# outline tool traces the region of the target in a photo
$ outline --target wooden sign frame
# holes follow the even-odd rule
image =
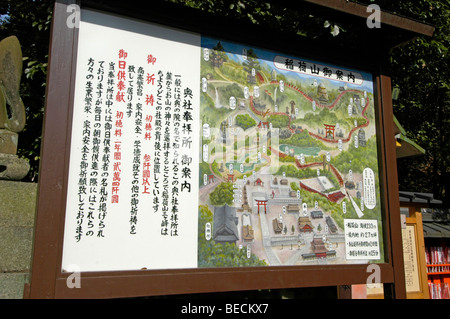
[[[303,266],[201,269],[151,270],[127,271],[81,272],[81,287],[69,288],[67,283],[71,273],[61,273],[63,235],[64,231],[69,159],[71,138],[78,29],[67,27],[67,22],[74,6],[88,8],[194,31],[202,30],[200,22],[207,22],[216,26],[208,31],[215,35],[233,40],[238,39],[244,31],[256,28],[246,25],[246,29],[236,23],[234,31],[224,28],[224,21],[189,11],[187,20],[185,11],[163,8],[128,9],[118,1],[111,1],[107,3],[91,1],[68,1],[57,0],[55,6],[52,28],[43,142],[31,282],[25,291],[26,298],[112,298],[247,290],[347,285],[365,283],[368,276],[367,265]],[[363,66],[375,73],[376,112],[378,117],[380,178],[384,225],[385,263],[379,264],[386,297],[406,298],[399,208],[395,142],[390,79],[379,58],[386,55],[384,51],[374,51],[373,55],[353,60],[338,53],[333,60],[351,66]],[[289,52],[298,52],[299,45],[282,45],[285,36],[281,35],[274,41]],[[376,40],[372,48],[376,48],[381,39]],[[307,54],[317,56],[318,52],[309,52]],[[319,45],[316,50],[324,49]],[[258,43],[257,36],[254,42]]]

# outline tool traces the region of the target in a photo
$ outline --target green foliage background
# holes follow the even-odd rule
[[[449,188],[450,180],[450,147],[449,143],[450,129],[450,72],[448,52],[450,37],[450,4],[448,0],[424,0],[420,1],[400,0],[396,1],[384,0],[357,0],[364,5],[377,4],[383,10],[411,18],[434,25],[436,29],[433,37],[420,36],[404,45],[393,49],[389,54],[391,75],[393,86],[400,89],[399,98],[394,101],[394,114],[407,132],[407,136],[425,149],[426,155],[415,158],[398,159],[398,169],[400,190],[430,192],[450,204]],[[24,181],[38,181],[40,150],[45,99],[45,88],[51,19],[54,0],[0,0],[0,39],[15,34],[21,43],[24,57],[24,73],[21,85],[21,95],[26,107],[27,117],[26,129],[19,135],[19,155],[28,159],[31,165],[31,171]],[[334,45],[342,45],[351,42],[358,29],[353,26],[324,20],[319,13],[299,12],[272,2],[249,0],[165,0],[168,2],[235,19],[243,20],[289,34],[316,39],[320,41],[328,41]]]

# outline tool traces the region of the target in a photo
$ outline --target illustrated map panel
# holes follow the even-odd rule
[[[201,68],[200,116],[202,127],[199,179],[199,246],[198,267],[270,266],[383,262],[383,247],[373,84],[371,74],[209,38],[202,37]]]
[[[79,32],[73,114],[72,118],[62,261],[62,272],[273,266],[384,262],[373,83],[371,75],[364,72],[244,46],[158,25],[89,10],[82,10]]]

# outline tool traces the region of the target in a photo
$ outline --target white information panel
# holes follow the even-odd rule
[[[70,160],[62,270],[75,266],[82,271],[97,271],[197,267],[197,219],[196,202],[198,198],[198,162],[199,132],[190,128],[199,121],[199,110],[193,107],[199,103],[198,83],[200,68],[200,36],[92,11],[82,10],[79,34]]]

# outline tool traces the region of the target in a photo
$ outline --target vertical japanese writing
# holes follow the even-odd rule
[[[161,113],[162,107],[162,96],[163,92],[162,85],[162,80],[163,74],[159,71],[158,76],[156,94],[155,131],[154,150],[154,156],[153,179],[153,205],[154,213],[158,213],[159,209],[159,196],[160,192],[159,187],[160,172],[161,148],[161,141],[162,119]]]
[[[119,52],[118,72],[117,77],[118,82],[117,87],[118,88],[116,96],[116,101],[120,103],[121,102],[125,102],[126,74],[126,59],[128,55],[128,54],[125,50],[121,49]]]
[[[83,220],[85,216],[85,201],[87,185],[87,176],[88,160],[89,148],[88,144],[90,139],[90,121],[86,120],[83,124],[82,142],[81,157],[79,178],[78,185],[78,212],[76,218],[77,222],[76,233],[75,237],[76,237],[77,242],[80,241],[83,234]]]
[[[115,71],[115,65],[112,61],[109,65],[107,78],[106,99],[104,110],[104,122],[103,149],[101,181],[99,204],[99,211],[98,218],[99,220],[97,237],[104,237],[105,221],[107,213],[108,191],[108,179],[110,175],[111,149],[111,133],[113,120],[112,117],[112,108],[114,101]],[[102,78],[103,80],[103,73]]]
[[[76,242],[80,241],[84,233],[83,226],[83,222],[87,208],[86,201],[88,182],[89,155],[90,151],[91,129],[91,122],[88,120],[83,121],[81,157],[80,168],[78,182],[78,212],[76,218],[77,224],[75,234]],[[84,103],[84,111],[87,115],[92,112],[92,97],[94,73],[94,66],[95,62],[91,57],[87,64],[87,68]]]
[[[98,61],[99,66],[97,70],[97,82],[95,94],[96,99],[95,103],[93,128],[92,135],[92,145],[91,162],[89,184],[89,199],[88,222],[86,236],[94,236],[94,212],[98,210],[98,197],[99,193],[98,188],[99,184],[100,156],[101,134],[102,123],[101,119],[103,102],[103,89],[104,61]]]
[[[151,166],[151,155],[147,153],[143,155],[142,174],[142,194],[149,195],[151,194],[150,190]],[[152,123],[153,117],[150,113],[149,107],[153,107],[154,99],[153,94],[146,95],[146,110],[145,121],[144,142],[150,141],[152,137],[151,133],[152,131]],[[139,97],[143,97],[144,77],[145,72],[144,68],[140,67],[138,70],[137,93]],[[147,84],[154,85],[154,77],[152,78],[149,74],[150,78],[148,78]],[[148,60],[147,62],[149,65],[150,63]]]
[[[122,152],[121,145],[121,141],[116,139],[114,142],[113,165],[113,175],[112,188],[112,192],[111,203],[119,203],[119,193],[121,177],[121,158]],[[123,112],[117,111],[115,119],[115,133],[114,135],[116,138],[121,136],[121,131],[123,115]]]
[[[133,111],[133,104],[134,84],[135,74],[136,74],[134,65],[128,65],[128,78],[127,76],[128,82],[128,86],[126,91],[126,95],[127,99],[126,98],[127,104],[127,118],[131,118]]]
[[[141,102],[137,102],[136,104],[135,117],[135,127],[134,125],[136,135],[139,136],[142,134],[142,127],[143,121],[142,123],[143,115],[143,106]],[[140,101],[140,99],[143,95],[143,87],[144,81],[143,77],[144,71],[142,67],[139,67],[137,72],[136,87],[136,94],[139,101]]]
[[[175,75],[174,88],[174,98],[173,121],[174,128],[173,131],[173,142],[172,144],[174,157],[172,163],[172,187],[171,191],[172,199],[172,207],[170,221],[170,232],[171,236],[178,236],[178,224],[179,202],[178,198],[179,192],[179,164],[180,166],[179,158],[181,157],[180,150],[180,142],[181,104],[182,97],[181,94],[181,75]]]
[[[106,237],[107,229],[106,219],[109,211],[116,212],[115,208],[128,211],[129,235],[138,234],[139,211],[145,197],[150,202],[156,217],[160,221],[160,236],[179,236],[180,198],[183,193],[190,193],[193,178],[191,149],[193,145],[192,127],[193,123],[192,90],[183,86],[182,75],[173,73],[170,69],[155,69],[156,57],[149,54],[147,58],[147,65],[140,66],[134,63],[133,55],[122,49],[118,51],[118,59],[114,61],[96,60],[89,58],[85,67],[85,79],[83,97],[83,113],[85,117],[79,139],[81,144],[81,158],[78,175],[78,207],[76,233],[77,242],[83,237]]]
[[[192,145],[192,123],[193,119],[192,108],[192,103],[193,93],[190,88],[186,87],[183,93],[183,110],[184,108],[182,119],[183,126],[182,127],[182,146],[185,150],[185,153],[183,153],[182,170],[182,179],[183,179],[180,190],[183,191],[191,192],[191,169],[190,165],[192,162],[191,152],[190,152]]]
[[[121,142],[123,123],[124,115],[123,111],[116,110],[115,117],[114,148],[114,152],[112,192],[111,202],[115,204],[119,203],[119,193],[121,181],[121,170],[122,144],[122,140]],[[125,50],[121,49],[119,52],[119,57],[117,79],[117,87],[116,102],[119,102],[115,105],[120,106],[120,102],[125,102],[125,92],[126,84],[125,86],[126,76],[126,60],[128,54]]]
[[[151,157],[149,154],[145,154],[143,157],[142,176],[142,185],[143,187],[142,194],[145,194],[149,195],[150,193],[150,177],[151,171],[150,173],[151,161]]]
[[[84,102],[84,107],[85,113],[91,113],[92,105],[93,93],[92,95],[93,89],[93,84],[92,80],[94,79],[93,71],[94,73],[94,66],[95,62],[94,59],[90,58],[87,65],[88,65],[86,79],[87,79],[85,87],[85,93],[86,91]]]
[[[172,73],[167,72],[165,78],[165,87],[164,118],[163,157],[163,181],[162,185],[163,189],[162,196],[162,213],[161,230],[161,234],[165,236],[169,234],[168,229],[169,221],[168,223],[169,213],[169,193],[170,165],[169,155],[171,150],[171,123],[172,101]]]
[[[131,209],[130,210],[130,234],[136,234],[136,230],[138,219],[138,207],[139,203],[140,181],[141,151],[141,144],[140,135],[142,131],[142,106],[139,102],[135,104],[135,108],[133,111],[133,100],[134,88],[135,68],[133,65],[128,65],[128,78],[127,101],[127,117],[131,118],[134,110],[134,130],[135,136],[134,143],[132,167],[131,197],[130,202]]]
[[[149,23],[138,22],[134,20],[89,10],[78,28],[79,43],[73,70],[74,83],[68,137],[70,141],[67,151],[67,176],[65,180],[64,227],[60,271],[69,273],[74,263],[87,272],[131,271],[141,269],[167,269],[196,267],[198,260],[198,206],[200,189],[198,183],[201,171],[198,162],[200,134],[195,125],[200,119],[200,93],[197,88],[201,72],[201,61],[198,57],[201,41],[201,35]],[[189,96],[187,88],[192,89],[193,97]]]
[[[141,141],[137,139],[134,141],[133,166],[133,176],[131,190],[131,199],[130,226],[131,224],[130,234],[136,234],[136,228],[138,211],[139,197],[139,190],[140,186],[139,185],[140,173],[141,151]]]

